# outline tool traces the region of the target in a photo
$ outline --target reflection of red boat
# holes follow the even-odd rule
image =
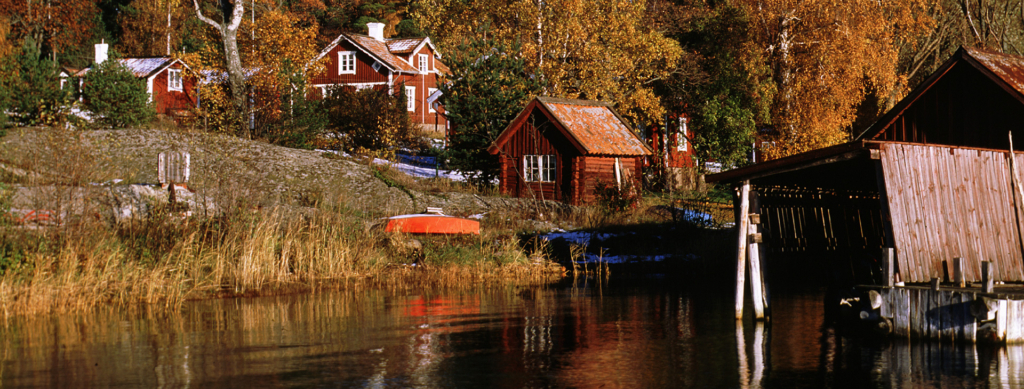
[[[444,215],[439,212],[432,213],[401,215],[395,216],[387,219],[387,223],[385,227],[385,231],[390,232],[400,232],[414,234],[471,234],[480,235],[480,229],[479,221]]]

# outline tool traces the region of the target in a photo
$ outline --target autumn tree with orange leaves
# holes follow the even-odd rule
[[[60,61],[63,52],[85,45],[92,36],[95,25],[96,16],[99,12],[95,0],[0,0],[0,23],[6,21],[7,25],[0,28],[9,32],[4,40],[12,42],[7,44],[0,43],[8,49],[0,48],[0,52],[15,47],[20,47],[27,37],[31,37],[34,45],[33,51],[41,53],[53,60]]]
[[[668,75],[682,54],[678,43],[653,29],[646,16],[647,1],[614,0],[610,1],[594,0],[486,0],[470,2],[455,0],[424,0],[414,13],[423,27],[444,50],[451,50],[463,42],[478,38],[487,38],[507,47],[517,44],[522,47],[520,55],[526,60],[526,70],[541,80],[544,95],[612,102],[622,115],[637,124],[662,122],[665,111],[651,84]],[[477,36],[484,30],[488,36]]]
[[[313,62],[320,49],[316,41],[317,25],[311,25],[299,15],[287,11],[274,2],[258,1],[256,5],[255,24],[250,17],[240,21],[237,43],[240,62],[245,64],[244,86],[249,102],[244,116],[234,109],[233,94],[229,82],[222,77],[226,59],[221,47],[207,45],[197,52],[186,54],[181,58],[196,72],[207,75],[216,84],[202,89],[200,99],[205,102],[201,112],[207,119],[207,125],[213,131],[244,134],[251,137],[291,145],[306,145],[323,125],[316,120],[319,114],[312,109],[315,102],[306,101],[309,77],[322,71],[322,62]],[[214,41],[218,38],[218,31],[207,31],[207,38]]]
[[[860,106],[868,99],[886,99],[905,77],[898,70],[900,43],[914,39],[934,24],[927,14],[928,2],[921,0],[878,2],[870,0],[745,0],[744,5],[752,19],[753,38],[757,47],[762,49],[774,89],[771,105],[770,126],[775,131],[769,138],[775,145],[763,151],[771,159],[844,142],[852,137],[850,131]]]
[[[131,56],[169,56],[180,47],[182,37],[180,32],[187,18],[192,16],[181,0],[135,0],[128,4],[122,12],[119,22],[122,34],[118,43],[121,52]]]

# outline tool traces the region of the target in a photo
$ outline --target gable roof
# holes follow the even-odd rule
[[[364,53],[370,56],[392,71],[403,73],[418,73],[418,69],[397,54],[408,54],[414,52],[424,45],[429,45],[435,54],[435,57],[440,58],[439,54],[428,37],[414,38],[389,39],[382,42],[369,36],[358,34],[342,33],[333,41],[317,56],[316,60],[322,58],[344,40],[348,42]],[[435,64],[441,64],[436,68],[443,73],[447,73],[447,67],[435,60]]]
[[[182,61],[168,57],[152,57],[148,58],[130,58],[116,59],[121,63],[127,67],[137,78],[148,78],[155,74],[176,63]],[[77,77],[84,77],[92,67],[88,67],[74,74]]]
[[[651,155],[652,151],[630,128],[627,122],[617,114],[609,103],[593,101],[544,97],[536,97],[505,129],[487,150],[495,155],[530,115],[534,109],[540,109],[544,114],[567,139],[585,155],[604,155],[637,156]]]
[[[867,140],[874,138],[882,132],[906,110],[949,72],[956,64],[965,64],[974,68],[1018,100],[1024,103],[1024,57],[1016,56],[974,48],[960,47],[954,55],[941,65],[936,71],[856,138]]]

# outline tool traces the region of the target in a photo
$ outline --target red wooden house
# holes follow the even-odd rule
[[[488,151],[500,158],[501,171],[499,177],[501,193],[514,196],[566,202],[576,205],[595,202],[595,189],[599,182],[611,185],[623,185],[639,178],[644,158],[652,154],[651,150],[630,128],[609,104],[603,102],[537,97],[520,113],[489,147]]]
[[[368,23],[369,35],[342,33],[316,59],[326,58],[325,71],[313,78],[312,84],[326,94],[329,87],[336,86],[350,86],[357,89],[370,88],[382,88],[394,93],[403,87],[407,98],[407,107],[413,122],[425,130],[443,131],[447,125],[442,108],[435,109],[429,97],[437,92],[438,77],[448,73],[448,68],[440,61],[441,56],[429,38],[387,39],[383,37],[384,23]]]
[[[653,149],[652,164],[661,170],[667,187],[674,190],[685,189],[694,189],[703,181],[695,169],[698,165],[691,141],[691,136],[688,124],[689,118],[684,115],[667,115],[663,125],[648,128],[647,133],[648,145]]]
[[[147,87],[147,91],[157,113],[170,116],[179,116],[187,114],[190,109],[196,106],[198,93],[196,89],[196,78],[182,61],[168,57],[151,57],[147,58],[126,58],[118,60],[139,78],[145,80]],[[101,63],[107,59],[107,44],[95,44],[95,63]],[[82,81],[91,68],[86,68],[73,75]],[[62,86],[65,81],[62,74]]]

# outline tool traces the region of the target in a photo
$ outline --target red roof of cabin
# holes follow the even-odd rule
[[[537,97],[502,133],[489,149],[492,154],[497,153],[499,148],[507,142],[522,123],[530,114],[534,107],[541,107],[556,126],[584,155],[642,156],[651,154],[649,147],[631,130],[629,125],[614,110],[610,104],[604,102],[544,97]]]

